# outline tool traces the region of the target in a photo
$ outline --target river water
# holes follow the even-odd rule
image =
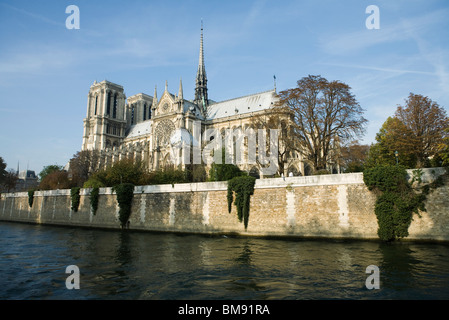
[[[188,235],[87,229],[0,222],[0,299],[7,300],[111,299],[188,300],[230,299],[263,300],[348,299],[352,300],[403,299],[449,299],[449,244],[404,242],[400,243],[384,243],[373,241],[285,240],[237,237]],[[74,275],[65,269],[74,265],[79,269],[79,289],[67,289],[66,280],[70,277],[70,284],[75,284]],[[379,288],[368,289],[365,280],[375,278],[379,279]],[[377,266],[379,273],[367,272],[366,268],[372,265]]]

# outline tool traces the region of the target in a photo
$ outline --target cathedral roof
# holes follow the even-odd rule
[[[126,134],[126,138],[135,138],[137,137],[146,135],[151,134],[151,129],[152,121],[147,120],[142,122],[141,122],[131,126],[127,135]]]
[[[210,105],[207,119],[210,120],[227,117],[233,116],[237,116],[240,114],[245,114],[260,111],[267,109],[271,107],[276,103],[278,99],[275,90],[270,90],[263,92],[254,94],[219,102]]]

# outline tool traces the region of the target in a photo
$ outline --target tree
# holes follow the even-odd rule
[[[46,176],[54,172],[63,170],[63,166],[61,166],[54,164],[56,165],[49,165],[44,167],[43,169],[39,174],[40,181],[43,181]]]
[[[414,168],[416,163],[416,156],[414,152],[414,147],[413,142],[410,138],[412,132],[404,125],[402,121],[395,117],[388,117],[377,134],[376,135],[376,143],[370,147],[368,158],[365,164],[366,167],[373,167],[379,165],[394,165],[397,163],[408,168]]]
[[[426,166],[430,158],[436,156],[439,150],[439,146],[443,143],[445,138],[449,136],[446,130],[449,126],[449,119],[446,114],[445,110],[429,98],[418,94],[410,93],[403,106],[398,106],[395,115],[405,126],[409,131],[408,144],[413,145],[413,151],[417,161],[416,166],[421,167]]]
[[[142,162],[134,162],[133,159],[123,159],[117,162],[116,162],[110,167],[104,170],[98,171],[91,175],[84,185],[84,187],[112,187],[119,184],[126,183],[130,183],[134,185],[141,185],[148,177],[147,173]]]
[[[348,173],[351,172],[362,172],[364,169],[365,162],[368,156],[369,149],[370,149],[369,145],[362,145],[356,140],[346,145],[341,148],[341,157],[340,161],[341,165],[343,171]]]
[[[71,177],[73,184],[80,187],[88,180],[90,176],[98,170],[100,159],[100,153],[96,150],[85,150],[76,153],[70,161],[70,167],[69,174]]]
[[[4,161],[2,157],[0,157],[0,185],[2,185],[6,176],[7,172],[5,169],[6,169],[7,165]]]
[[[363,135],[367,121],[362,115],[364,111],[350,91],[350,87],[346,84],[339,81],[329,81],[322,77],[309,75],[296,82],[298,87],[279,92],[280,100],[277,106],[287,112],[291,112],[293,120],[290,124],[292,137],[297,141],[291,147],[302,154],[310,163],[315,171],[326,169],[329,163],[336,161],[338,154],[335,150],[339,145]]]
[[[9,192],[15,189],[18,179],[18,177],[17,172],[13,169],[9,169],[4,176],[3,183],[3,185],[7,192]]]
[[[449,128],[448,128],[445,130],[448,135],[444,138],[443,143],[441,143],[439,148],[441,159],[442,157],[442,165],[445,166],[449,166]]]
[[[278,132],[278,141],[275,142],[278,144],[278,152],[277,156],[278,162],[278,174],[280,175],[284,173],[284,168],[290,154],[289,150],[293,150],[293,146],[296,142],[293,136],[288,134],[288,125],[291,113],[284,113],[282,109],[275,108],[271,108],[266,110],[262,113],[251,118],[251,124],[252,128],[265,130],[266,137],[270,137],[270,129],[280,129]],[[269,150],[270,144],[270,139],[266,138],[266,150]],[[260,168],[262,165],[259,160],[257,164]]]
[[[68,177],[68,173],[64,170],[56,170],[44,176],[39,185],[39,189],[44,190],[69,189],[72,186]]]

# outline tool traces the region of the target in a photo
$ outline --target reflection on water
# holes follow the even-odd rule
[[[111,231],[29,225],[0,222],[1,241],[0,250],[0,299],[7,299],[449,299],[449,244],[400,243],[387,243],[360,241],[337,241],[283,240],[144,233],[121,231]],[[77,265],[80,270],[80,290],[68,290],[65,286],[65,268],[69,265]],[[377,265],[380,270],[380,289],[369,290],[365,287],[366,269],[370,265]]]

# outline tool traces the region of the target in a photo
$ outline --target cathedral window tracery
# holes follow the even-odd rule
[[[171,136],[175,130],[175,127],[172,121],[168,120],[162,120],[157,126],[155,130],[156,138],[158,142],[158,146],[166,146],[169,144]]]

